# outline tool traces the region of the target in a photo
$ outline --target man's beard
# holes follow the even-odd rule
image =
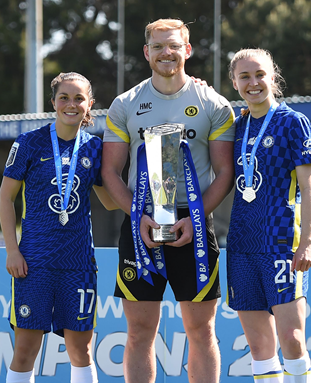
[[[163,70],[159,69],[159,66],[153,62],[149,62],[150,67],[154,72],[163,77],[168,77],[166,78],[172,77],[183,69],[184,65],[185,64],[180,61],[174,68],[170,69]]]

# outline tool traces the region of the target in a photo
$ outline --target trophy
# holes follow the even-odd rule
[[[151,229],[151,237],[154,242],[172,242],[177,240],[177,234],[169,232],[170,228],[177,222],[177,206],[176,202],[177,180],[179,153],[181,139],[185,138],[185,129],[183,124],[169,123],[154,126],[146,129],[144,133],[148,172],[149,176],[149,182],[153,205],[152,218],[160,225],[160,229]]]

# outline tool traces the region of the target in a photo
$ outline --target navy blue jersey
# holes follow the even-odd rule
[[[239,116],[236,121],[236,134],[234,152],[234,157],[236,180],[236,188],[227,243],[228,251],[243,253],[279,253],[295,251],[299,245],[300,233],[300,211],[301,197],[295,169],[298,166],[311,163],[311,131],[310,122],[303,114],[295,112],[283,102],[276,110],[261,140],[256,152],[254,168],[253,187],[256,193],[256,199],[250,203],[243,200],[242,195],[245,185],[241,153],[241,148],[248,116]],[[257,119],[251,118],[247,149],[247,155],[248,159],[265,117]]]
[[[91,135],[81,130],[81,137],[76,170],[67,210],[69,221],[64,227],[59,221],[59,216],[61,209],[60,198],[57,184],[54,158],[49,125],[20,135],[12,146],[6,165],[4,176],[23,181],[22,190],[23,207],[22,218],[22,232],[19,248],[29,266],[63,269],[69,269],[92,270],[97,268],[94,253],[91,226],[90,193],[94,184],[101,186],[101,170],[102,142],[100,138]],[[65,141],[58,137],[62,166],[62,194],[64,194],[75,140]]]

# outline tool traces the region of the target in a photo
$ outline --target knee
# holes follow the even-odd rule
[[[210,322],[206,322],[198,323],[188,324],[185,328],[187,336],[190,342],[192,341],[205,343],[207,345],[211,344],[212,340],[216,340],[215,325],[213,321],[208,321]]]
[[[281,343],[282,347],[282,351],[285,356],[291,359],[296,359],[301,357],[305,352],[305,345],[304,332],[299,329],[289,329],[282,337]]]
[[[260,343],[250,345],[251,353],[251,354],[254,360],[265,360],[271,358],[275,353],[275,347],[271,347],[267,345],[266,347],[262,347]]]
[[[147,321],[143,321],[139,320],[138,322],[134,321],[128,322],[127,335],[127,343],[131,344],[133,347],[140,346],[143,344],[147,344],[151,345],[155,342],[156,334],[157,336],[158,327],[157,323],[151,323]]]
[[[253,334],[252,338],[248,339],[251,352],[252,356],[254,360],[266,360],[271,358],[275,355],[276,349],[276,341],[275,341],[268,336],[258,334],[258,337]]]
[[[92,358],[92,354],[91,343],[81,342],[71,342],[67,341],[66,343],[66,347],[70,360],[71,364],[78,367],[82,367],[87,366],[91,364],[93,360]]]
[[[74,347],[68,348],[67,346],[67,350],[71,364],[78,367],[82,367],[89,366],[93,362],[91,350],[87,347]]]
[[[31,347],[31,345],[25,346],[27,345],[23,345],[19,344],[15,346],[14,353],[13,362],[19,366],[33,365],[37,356],[39,349],[36,347]]]

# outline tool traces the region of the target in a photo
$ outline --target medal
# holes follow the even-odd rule
[[[249,203],[253,201],[256,197],[256,194],[252,187],[246,187],[244,191],[243,192],[242,198]]]
[[[69,221],[68,212],[67,214],[66,210],[62,210],[59,217],[59,221],[63,226],[67,224],[66,223]]]
[[[245,180],[245,190],[243,191],[242,198],[249,203],[256,199],[256,193],[252,186],[253,186],[253,178],[255,163],[255,154],[264,133],[278,105],[277,101],[273,101],[261,127],[258,135],[256,139],[250,155],[249,161],[247,161],[247,154],[246,154],[248,138],[250,127],[250,119],[251,115],[249,114],[247,121],[242,143],[241,151],[241,155],[242,161]]]
[[[69,201],[71,190],[74,183],[75,172],[77,163],[79,147],[80,143],[80,129],[77,133],[74,146],[73,151],[72,157],[70,163],[70,167],[65,187],[64,196],[63,193],[63,186],[62,165],[69,164],[69,158],[64,158],[64,163],[62,163],[62,159],[60,153],[57,134],[56,132],[55,123],[50,126],[50,132],[53,150],[54,158],[56,173],[56,177],[57,183],[60,199],[61,209],[59,217],[59,221],[64,227],[69,220],[67,209]]]

